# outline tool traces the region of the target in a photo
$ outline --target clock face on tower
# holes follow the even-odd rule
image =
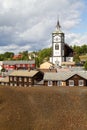
[[[54,36],[54,42],[61,42],[61,37],[59,35],[55,35],[57,36]]]

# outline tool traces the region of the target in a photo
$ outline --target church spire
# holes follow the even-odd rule
[[[61,27],[59,21],[58,19],[56,27],[58,31],[59,30],[60,30]]]

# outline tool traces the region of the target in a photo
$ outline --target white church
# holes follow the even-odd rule
[[[65,41],[65,36],[63,32],[61,31],[61,27],[59,21],[57,21],[56,29],[52,34],[52,57],[50,57],[50,62],[54,64],[58,64],[56,65],[61,66],[63,64],[73,64],[73,52],[72,48],[68,47],[70,46],[66,44]]]

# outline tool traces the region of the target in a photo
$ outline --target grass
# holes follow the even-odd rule
[[[87,88],[85,87],[74,87],[76,88],[62,87],[33,87],[29,88],[17,87],[7,87],[3,86],[5,87],[0,87],[0,130],[87,130]]]

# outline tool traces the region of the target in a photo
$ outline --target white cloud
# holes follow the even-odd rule
[[[65,41],[66,39],[66,43],[68,43],[70,45],[78,45],[79,46],[80,45],[87,44],[86,40],[87,42],[87,33],[85,33],[82,35],[81,33],[77,34],[73,33],[67,33],[66,37]]]
[[[28,51],[34,50],[38,50],[42,48],[47,47],[50,45],[51,45],[51,35],[52,31],[54,31],[56,24],[57,19],[57,15],[59,15],[61,24],[62,25],[64,30],[66,31],[68,30],[69,31],[76,26],[78,26],[81,21],[81,17],[80,16],[84,7],[84,4],[82,0],[77,1],[75,0],[31,0],[4,0],[0,0],[0,47],[0,53],[7,51],[10,51],[19,52],[23,50],[30,50]],[[71,40],[69,39],[72,44],[72,37],[71,35]],[[79,36],[75,37],[76,38],[80,37]]]

